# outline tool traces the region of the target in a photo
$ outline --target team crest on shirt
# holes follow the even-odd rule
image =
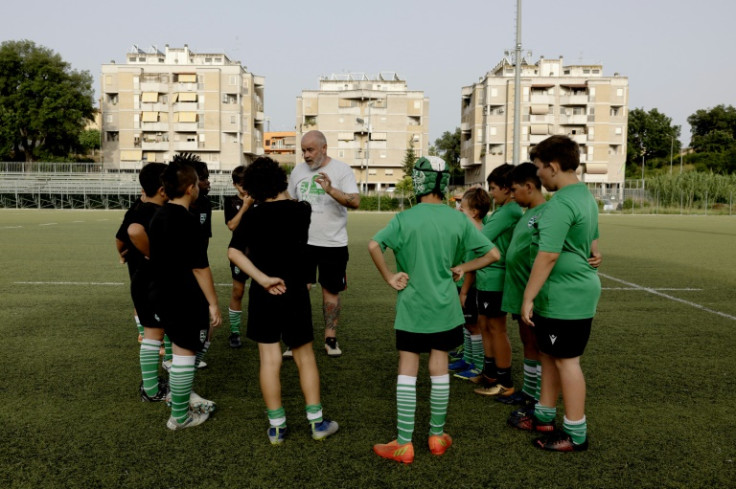
[[[206,222],[207,216],[207,214],[205,213],[200,213],[200,224],[202,225]]]
[[[533,228],[536,224],[538,221],[540,216],[539,215],[535,215],[530,218],[527,225],[528,225],[529,228]]]
[[[200,342],[204,344],[207,338],[207,334],[208,330],[204,329],[206,330],[200,330]]]
[[[550,340],[552,345],[554,345],[555,341],[557,340],[557,336],[555,335],[549,335]]]

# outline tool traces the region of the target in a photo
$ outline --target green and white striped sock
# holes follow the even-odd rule
[[[161,341],[143,338],[140,347],[140,364],[144,391],[150,396],[155,396],[158,392],[158,371],[159,353]]]
[[[584,443],[587,437],[587,421],[585,416],[581,419],[577,421],[571,421],[565,416],[563,419],[563,431],[570,436],[574,444],[578,445]]]
[[[277,428],[282,428],[286,427],[286,415],[283,406],[273,410],[267,410],[267,414],[269,421],[270,426]]]
[[[237,310],[228,309],[229,313],[230,331],[232,333],[240,334],[240,329],[242,314],[242,310]]]
[[[210,345],[210,341],[205,341],[205,342],[202,349],[196,353],[196,357],[195,366],[198,369],[199,365],[204,358],[207,352]]]
[[[463,360],[467,363],[473,363],[472,352],[471,335],[469,329],[463,328],[464,337],[463,348]]]
[[[430,426],[429,435],[443,435],[449,402],[450,390],[450,378],[449,373],[441,376],[431,376],[430,411],[431,409],[430,422]]]
[[[478,334],[479,335],[472,335],[471,340],[472,362],[478,370],[482,370],[483,366],[484,358],[484,353],[483,346],[482,335]]]
[[[171,370],[170,369],[169,383],[171,394],[171,416],[180,423],[186,420],[189,408],[189,404],[195,372],[195,356],[191,356],[173,355]]]
[[[144,335],[144,328],[143,326],[140,322],[139,318],[136,314],[134,317],[134,318],[138,332],[141,337]]]
[[[307,419],[310,424],[323,422],[323,418],[322,407],[320,403],[315,405],[306,405],[305,410]]]
[[[534,395],[535,400],[539,400],[540,399],[542,384],[542,366],[540,361],[537,366],[537,384],[536,391]]]
[[[524,358],[523,363],[523,385],[522,392],[531,397],[535,397],[537,390],[538,379],[537,378],[537,366],[540,362],[530,359]]]
[[[164,335],[164,344],[165,352],[164,361],[168,361],[172,360],[173,356],[173,353],[172,344],[168,336],[169,335]]]
[[[539,403],[536,403],[534,411],[534,415],[538,420],[542,422],[547,423],[554,421],[556,417],[556,407],[550,407],[544,406]]]
[[[411,442],[414,429],[416,404],[416,377],[402,375],[398,375],[397,382],[397,412],[398,444],[405,444]]]

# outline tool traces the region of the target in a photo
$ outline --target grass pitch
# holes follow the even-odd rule
[[[138,402],[138,350],[126,269],[118,263],[112,239],[122,217],[121,211],[72,211],[0,210],[0,333],[5,352],[0,358],[0,431],[4,447],[0,460],[0,488],[129,488],[394,487],[687,488],[736,486],[736,368],[734,364],[736,316],[736,218],[684,216],[601,216],[602,281],[604,289],[589,346],[582,361],[588,385],[589,452],[573,454],[542,453],[530,445],[531,436],[504,426],[509,407],[473,394],[471,386],[453,380],[447,428],[456,443],[442,458],[433,457],[427,448],[429,378],[425,368],[419,376],[415,463],[406,467],[374,456],[371,445],[395,438],[395,376],[397,360],[392,325],[395,295],[374,269],[366,250],[367,240],[391,218],[389,214],[351,213],[350,218],[351,255],[339,337],[345,355],[339,359],[327,359],[317,341],[325,414],[341,423],[341,431],[321,444],[310,440],[294,363],[285,362],[282,375],[284,401],[291,432],[283,447],[271,447],[266,438],[267,421],[258,385],[257,349],[251,342],[238,351],[227,347],[227,325],[218,331],[207,358],[210,368],[197,374],[194,390],[218,403],[218,411],[201,427],[174,433],[164,427],[169,412],[164,405]],[[223,313],[227,311],[230,278],[225,251],[230,237],[220,213],[216,213],[210,257]],[[521,382],[520,344],[515,326],[510,323],[516,384]],[[319,290],[312,291],[316,338],[320,338],[321,308]]]

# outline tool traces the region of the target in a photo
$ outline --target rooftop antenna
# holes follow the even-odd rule
[[[517,166],[520,161],[520,112],[521,100],[520,91],[521,59],[522,48],[521,37],[521,0],[517,0],[516,27],[515,67],[514,94],[514,109],[513,132],[513,150],[512,165]]]

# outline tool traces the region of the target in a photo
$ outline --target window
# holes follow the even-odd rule
[[[211,64],[213,60],[213,58],[211,57],[205,57],[205,61],[203,61],[207,64]]]
[[[498,95],[498,89],[496,88],[491,88],[490,91],[490,96],[493,97],[497,97]]]
[[[621,108],[616,106],[612,106],[610,109],[610,116],[619,116],[621,113]]]
[[[231,115],[230,118],[230,123],[232,124],[236,124],[237,122],[237,115]]]
[[[393,174],[393,169],[386,169],[384,172],[385,175],[388,176],[392,176]]]
[[[118,101],[118,94],[116,93],[111,93],[107,94],[107,102],[112,105],[117,105]]]
[[[119,132],[117,131],[107,131],[106,134],[106,141],[109,142],[115,142],[119,140]]]
[[[621,135],[622,133],[622,128],[620,127],[616,127],[615,130],[615,134],[617,135]]]
[[[111,85],[112,83],[112,76],[110,75],[106,75],[105,78],[105,85]]]
[[[238,84],[238,76],[236,75],[230,75],[229,78],[229,84],[237,86]]]
[[[111,123],[113,122],[113,118],[112,114],[107,114],[105,117],[105,122],[107,123]]]
[[[225,104],[237,104],[237,95],[235,94],[231,94],[223,93],[222,96],[222,103]]]
[[[421,101],[414,101],[414,105],[413,103],[414,109],[421,109]]]
[[[618,88],[616,92],[616,94],[618,97],[622,97],[623,95],[623,88]]]

